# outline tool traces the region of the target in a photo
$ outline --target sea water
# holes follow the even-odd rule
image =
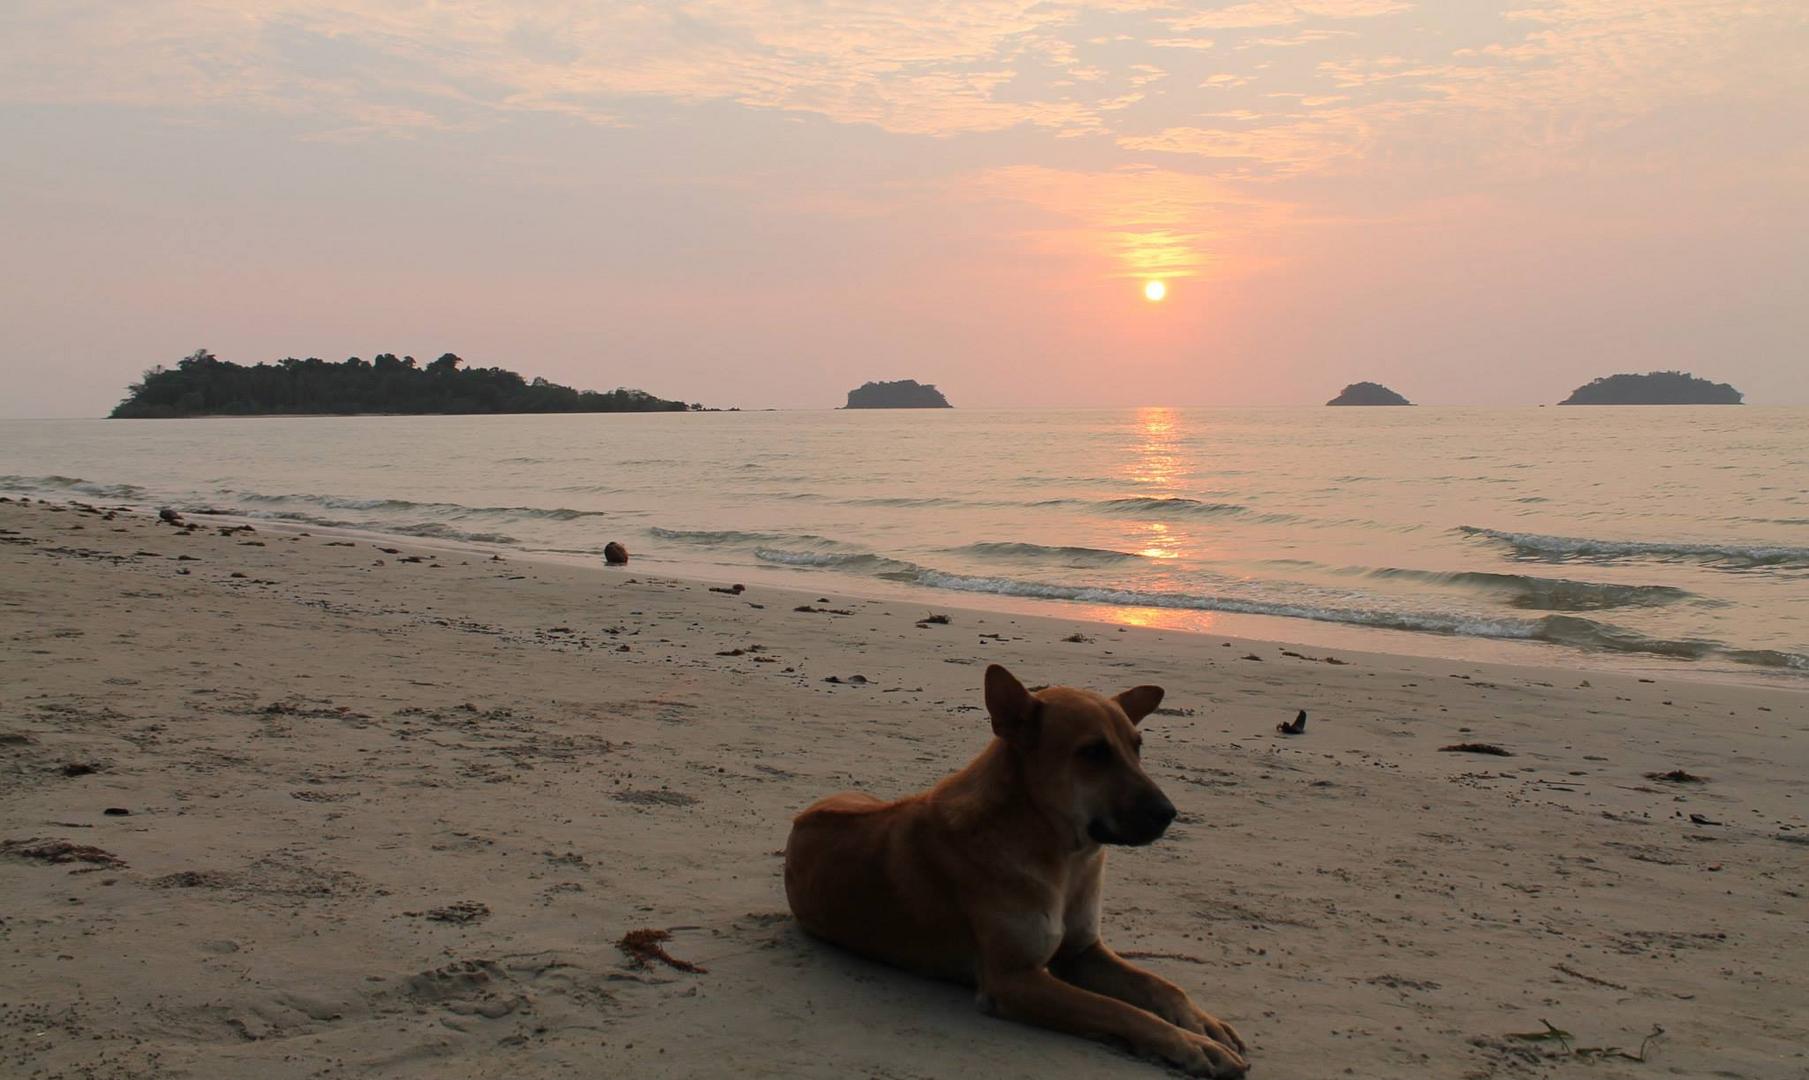
[[[8,493],[190,511],[211,509],[325,530],[357,530],[492,547],[540,557],[595,560],[610,539],[628,545],[636,569],[888,597],[919,604],[1061,612],[1093,620],[1427,654],[1748,673],[1809,673],[1809,410],[1747,407],[1476,409],[1473,408],[815,411],[699,414],[4,421],[0,429],[0,488]]]

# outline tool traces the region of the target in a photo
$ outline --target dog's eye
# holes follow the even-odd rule
[[[1111,750],[1109,744],[1103,740],[1098,740],[1081,746],[1077,752],[1078,757],[1090,763],[1103,764],[1111,758]]]

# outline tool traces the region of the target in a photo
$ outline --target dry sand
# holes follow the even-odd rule
[[[1343,653],[1331,664],[1313,649],[948,609],[950,624],[917,626],[926,608],[758,588],[739,596],[623,570],[491,561],[481,554],[278,531],[184,533],[147,515],[0,504],[0,897],[0,1075],[26,1077],[1050,1076],[1160,1076],[1117,1049],[982,1016],[966,990],[881,969],[803,938],[786,915],[778,859],[791,814],[821,794],[855,785],[886,796],[918,789],[968,759],[989,738],[978,687],[985,662],[1004,661],[1029,683],[1164,684],[1169,712],[1149,721],[1148,766],[1183,812],[1164,842],[1111,856],[1105,935],[1243,1030],[1259,1076],[1809,1076],[1809,694],[1788,685],[1759,688]],[[665,949],[703,972],[636,966],[616,943],[638,929],[671,930]],[[1548,1022],[1574,1034],[1572,1044],[1514,1039]],[[1439,751],[1463,741],[1499,744],[1511,758]],[[1311,713],[1304,736],[1275,732],[1301,706]],[[1643,1063],[1586,1049],[1637,1050],[1656,1028]],[[1704,783],[1647,779],[1681,767]]]

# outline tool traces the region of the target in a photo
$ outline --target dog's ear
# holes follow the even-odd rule
[[[1113,699],[1123,710],[1133,724],[1138,724],[1144,718],[1154,712],[1164,698],[1165,691],[1161,687],[1150,685],[1141,685],[1122,692]]]
[[[1001,665],[993,664],[986,669],[984,682],[986,706],[996,735],[1007,740],[1019,740],[1029,734],[1034,721],[1034,701],[1029,692],[1017,678]]]

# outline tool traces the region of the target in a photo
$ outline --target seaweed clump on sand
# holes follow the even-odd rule
[[[706,969],[694,963],[673,957],[665,949],[662,943],[672,939],[671,930],[644,928],[626,933],[618,943],[618,948],[629,957],[633,966],[638,969],[647,969],[656,960],[676,970],[697,974],[708,973]]]

